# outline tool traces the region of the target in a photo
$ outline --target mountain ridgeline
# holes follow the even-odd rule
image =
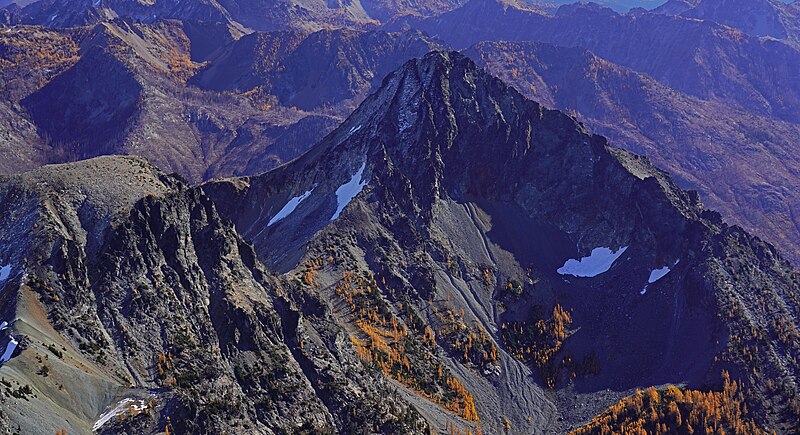
[[[253,251],[217,213],[210,199],[178,178],[165,175],[140,158],[104,157],[64,166],[56,165],[5,180],[2,187],[4,264],[10,269],[3,281],[4,317],[12,326],[3,334],[19,343],[9,364],[4,365],[2,416],[7,433],[89,433],[162,433],[234,432],[277,433],[302,429],[312,432],[347,431],[365,424],[388,431],[423,429],[427,423],[405,405],[387,400],[390,388],[362,368],[353,349],[334,349],[336,356],[313,354],[329,367],[318,373],[297,350],[303,327],[297,309],[279,295],[280,281],[262,267]],[[343,333],[333,324],[323,330],[333,338]]]
[[[262,31],[300,29],[308,32],[343,27],[364,28],[399,15],[431,16],[461,5],[459,0],[433,0],[429,1],[407,0],[396,1],[366,0],[354,2],[328,2],[316,0],[163,0],[155,1],[133,0],[97,0],[76,2],[71,0],[22,0],[13,2],[9,6],[0,1],[0,24],[30,24],[54,27],[67,27],[79,25],[94,24],[119,17],[128,17],[148,23],[163,19],[170,19],[221,24],[238,32],[247,29]]]
[[[434,51],[391,72],[344,122],[298,158],[258,176],[216,179],[194,187],[177,175],[166,175],[141,158],[112,156],[46,167],[0,179],[0,332],[0,425],[9,433],[363,433],[557,433],[621,428],[628,410],[671,408],[669,416],[655,423],[675,431],[718,426],[732,433],[769,429],[788,434],[798,429],[800,278],[774,248],[704,208],[696,192],[684,191],[645,158],[611,147],[574,118],[531,101],[457,52]],[[278,72],[244,63],[231,70],[208,68],[195,79],[234,88],[255,76],[278,78]],[[380,34],[364,37],[407,54],[432,42],[419,34],[410,42]],[[350,75],[355,85],[342,101],[371,89],[373,77]],[[147,69],[123,63],[114,65],[140,85]],[[271,40],[260,34],[237,48],[250,51]],[[233,56],[234,43],[214,55]],[[304,43],[288,37],[290,53]],[[327,46],[322,32],[311,47]],[[30,96],[29,107],[47,108]],[[146,85],[136,92],[160,94]],[[299,56],[289,66],[314,58]]]

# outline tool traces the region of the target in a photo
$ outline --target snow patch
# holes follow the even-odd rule
[[[614,252],[610,248],[604,247],[594,248],[589,256],[581,258],[580,260],[571,259],[567,260],[563,266],[556,271],[562,275],[571,275],[577,277],[595,277],[609,270],[615,261],[627,250],[628,246],[625,246]]]
[[[362,179],[366,163],[365,161],[347,183],[343,184],[336,190],[337,200],[337,210],[331,218],[330,220],[333,221],[337,219],[343,210],[350,202],[354,197],[362,191],[367,182]]]
[[[647,290],[649,285],[656,282],[671,272],[671,268],[668,266],[664,266],[664,267],[657,269],[652,270],[649,276],[648,280],[648,284],[644,286],[640,292],[641,296],[645,294]],[[672,267],[677,266],[680,260],[676,260]]]
[[[290,215],[297,207],[302,201],[309,197],[313,190],[312,188],[311,190],[307,191],[301,195],[291,198],[277,214],[269,221],[267,225],[268,227]]]
[[[5,321],[4,321],[0,323],[0,331],[1,331],[5,330],[8,326],[8,323]]]
[[[93,426],[93,431],[96,431],[106,423],[116,416],[128,413],[132,415],[135,415],[147,409],[148,405],[146,401],[142,400],[137,400],[129,398],[126,398],[117,403],[117,404],[114,408],[102,414]]]
[[[7,280],[10,275],[10,273],[12,269],[11,264],[0,267],[0,282]]]
[[[348,136],[353,134],[361,129],[363,127],[360,125],[353,127],[349,130],[348,135]]]
[[[11,359],[12,355],[18,344],[18,342],[13,336],[9,336],[9,342],[6,346],[4,353],[0,357],[0,364],[3,364]]]
[[[670,272],[672,270],[667,266],[664,267],[659,269],[656,269],[652,270],[648,279],[648,284],[652,284],[662,278]]]

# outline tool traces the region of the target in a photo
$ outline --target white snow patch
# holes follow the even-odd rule
[[[269,221],[267,225],[268,227],[290,215],[302,201],[309,197],[313,190],[314,189],[307,191],[301,195],[291,198],[277,214]]]
[[[0,267],[0,282],[7,280],[10,274],[12,268],[10,264]]]
[[[337,210],[331,218],[330,220],[333,221],[337,219],[343,210],[357,194],[361,192],[363,188],[367,183],[362,178],[366,163],[366,160],[360,167],[358,171],[354,174],[348,182],[342,185],[336,190],[337,200]]]
[[[556,271],[562,275],[571,275],[577,277],[594,277],[608,271],[616,260],[627,250],[628,246],[625,246],[614,252],[610,248],[604,247],[594,248],[588,257],[584,257],[579,260],[571,259],[567,260],[563,266]]]
[[[143,400],[137,400],[129,398],[126,398],[117,403],[117,404],[114,408],[102,414],[93,426],[93,431],[96,431],[106,423],[116,416],[127,413],[136,414],[148,408],[147,402]]]
[[[648,279],[648,284],[650,284],[654,283],[668,274],[671,270],[668,266],[658,269],[652,270]]]
[[[351,135],[356,132],[358,131],[363,127],[360,125],[353,127],[349,130],[348,135]]]
[[[10,340],[6,347],[5,351],[0,358],[0,365],[10,360],[12,355],[18,344],[18,342],[13,336],[9,336]]]
[[[641,296],[645,294],[649,285],[656,282],[671,272],[670,266],[664,266],[663,268],[657,269],[652,270],[648,279],[648,284],[644,286],[640,292]],[[677,265],[680,260],[676,260],[672,267]]]
[[[8,323],[5,321],[4,321],[0,323],[0,331],[1,331],[5,330],[8,326]]]

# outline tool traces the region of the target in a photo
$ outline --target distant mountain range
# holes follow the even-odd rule
[[[460,6],[459,0],[403,1],[369,0],[337,3],[318,0],[203,0],[199,1],[177,0],[144,1],[134,0],[96,0],[81,2],[66,0],[38,0],[32,2],[12,3],[6,6],[9,22],[60,27],[91,24],[119,17],[129,17],[149,23],[159,19],[195,20],[222,23],[238,29],[247,28],[260,31],[291,29],[301,29],[307,31],[345,27],[361,28],[377,24],[392,17],[405,14],[429,16]]]
[[[738,0],[713,1],[709,0],[689,2],[681,0],[672,0],[654,11],[657,12],[678,15],[712,21],[739,29],[752,36],[766,36],[783,40],[790,40],[796,43],[800,41],[800,5],[796,2],[785,2],[774,0],[736,1]]]
[[[377,74],[386,73],[406,60],[441,46],[420,35],[404,35],[379,32],[364,34],[342,31],[316,33],[308,37],[291,33],[253,34],[237,40],[227,32],[220,33],[218,52],[207,68],[201,55],[216,50],[203,39],[202,32],[225,30],[167,20],[149,26],[119,19],[107,23],[66,31],[22,27],[0,35],[6,50],[4,76],[8,101],[7,122],[25,125],[24,129],[8,128],[15,136],[7,141],[0,161],[7,171],[17,171],[43,164],[109,154],[133,154],[145,156],[158,165],[179,172],[196,181],[216,176],[263,172],[298,155],[336,125],[349,110],[320,110],[348,100],[351,108],[378,80]],[[331,37],[336,51],[348,45],[364,55],[361,62],[344,71],[342,64],[330,72],[342,71],[342,82],[324,84],[333,94],[320,93],[312,103],[299,102],[302,87],[318,87],[312,80],[330,80],[331,76],[307,77],[293,73],[291,81],[275,82],[274,88],[246,87],[247,94],[209,92],[185,85],[187,78],[216,89],[235,88],[231,74],[254,74],[269,74],[261,53],[275,37],[287,44],[297,43],[291,57],[275,59],[282,70],[292,62],[299,71],[309,71],[304,63],[331,49]],[[49,45],[51,52],[43,59],[36,50],[39,45]],[[251,65],[241,67],[231,56],[239,56]],[[353,75],[366,74],[353,84]],[[226,37],[230,44],[224,47]]]

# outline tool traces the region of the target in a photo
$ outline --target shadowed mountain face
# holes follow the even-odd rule
[[[343,321],[358,321],[362,331],[370,331],[368,321],[339,303],[350,299],[341,277],[373,275],[377,289],[368,295],[373,304],[387,304],[391,312],[414,313],[433,328],[437,344],[453,358],[445,363],[472,395],[481,424],[490,433],[501,429],[492,422],[500,412],[521,432],[561,431],[610,405],[620,393],[650,385],[685,383],[696,387],[719,384],[721,370],[728,369],[749,389],[749,407],[762,423],[787,430],[797,421],[792,405],[770,413],[784,393],[764,387],[763,376],[773,377],[786,385],[796,385],[797,367],[787,363],[797,351],[778,344],[780,318],[797,320],[798,277],[770,246],[722,223],[717,214],[703,209],[696,195],[682,191],[645,160],[608,147],[604,138],[591,135],[573,119],[532,102],[485,73],[466,57],[455,53],[433,53],[398,70],[335,131],[298,160],[259,177],[213,182],[202,187],[247,240],[251,239],[260,258],[276,270],[307,277]],[[569,332],[546,351],[526,360],[525,345],[514,333],[543,318],[562,318],[561,308],[569,312]],[[487,335],[500,351],[493,357],[464,351],[458,336],[446,327],[454,318]],[[437,408],[416,406],[431,421],[446,421]],[[411,385],[406,370],[384,372]],[[758,373],[746,353],[759,348]],[[764,302],[753,298],[751,288],[764,289]],[[741,342],[750,328],[765,332]],[[543,394],[546,387],[555,388],[556,394]]]
[[[237,95],[222,95],[187,87],[184,83],[201,65],[191,60],[191,42],[178,22],[166,22],[151,26],[119,20],[95,26],[82,42],[81,56],[75,65],[49,82],[39,90],[20,102],[55,150],[49,157],[51,162],[67,161],[107,154],[133,154],[145,156],[160,167],[182,173],[194,182],[214,176],[214,168],[225,174],[237,174],[246,167],[255,165],[258,171],[266,170],[296,155],[297,147],[304,149],[303,144],[281,143],[286,131],[296,130],[295,124],[306,117],[305,125],[316,125],[306,147],[321,137],[337,120],[324,116],[309,116],[290,109],[265,112],[258,103]],[[233,152],[233,148],[248,148],[248,154]]]
[[[623,16],[596,5],[565,5],[552,15],[520,7],[514,3],[475,0],[456,10],[434,18],[398,20],[388,28],[416,28],[438,36],[457,47],[477,46],[465,52],[532,98],[579,116],[596,132],[606,135],[619,146],[648,156],[677,175],[682,185],[700,190],[704,198],[728,218],[779,246],[795,263],[800,249],[800,235],[795,182],[798,172],[793,149],[798,122],[796,105],[800,89],[794,65],[800,60],[800,54],[791,42],[760,38],[711,22],[638,10]],[[566,48],[542,51],[534,41],[543,41]],[[588,59],[581,49],[591,49]]]
[[[380,83],[378,79],[405,61],[441,46],[423,35],[379,32],[323,31],[307,35],[291,32],[257,33],[235,40],[233,36],[207,24],[164,21],[149,25],[116,20],[95,26],[59,31],[25,26],[1,34],[4,70],[0,75],[6,84],[7,122],[18,122],[21,127],[7,129],[15,139],[0,150],[8,156],[6,172],[18,172],[45,164],[109,154],[132,154],[146,157],[160,168],[179,172],[194,182],[219,176],[260,173],[298,156],[330,130]],[[36,49],[40,44],[45,47],[43,57]]]
[[[575,115],[595,132],[609,138],[613,145],[647,156],[659,166],[670,171],[682,185],[699,190],[706,204],[721,212],[726,219],[743,226],[750,232],[777,245],[788,258],[796,262],[800,246],[797,217],[800,210],[797,196],[800,165],[795,157],[793,140],[800,132],[798,125],[752,114],[723,104],[700,100],[667,87],[647,76],[604,60],[583,49],[558,47],[534,42],[504,43],[485,42],[472,47],[464,53],[530,98]]]
[[[294,157],[318,140],[338,122],[334,117],[282,108],[264,110],[263,101],[240,95],[223,95],[185,86],[187,81],[202,65],[191,59],[213,48],[213,44],[202,38],[193,41],[189,36],[206,31],[204,25],[169,21],[148,25],[116,20],[91,27],[57,31],[33,27],[21,27],[1,34],[4,69],[0,75],[6,84],[5,95],[8,116],[14,116],[21,127],[8,129],[21,139],[5,145],[9,172],[18,172],[44,164],[74,160],[107,154],[134,154],[146,157],[163,169],[179,172],[195,182],[218,175],[230,175],[264,171]]]

